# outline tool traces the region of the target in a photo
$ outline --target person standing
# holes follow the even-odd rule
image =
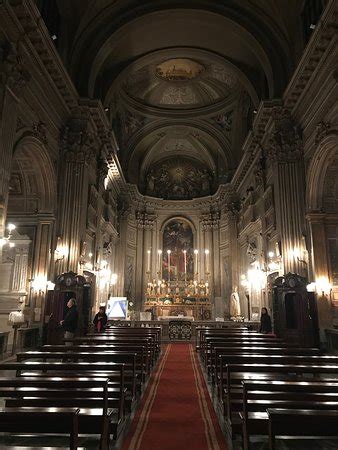
[[[95,326],[95,330],[98,332],[102,332],[104,329],[107,323],[107,315],[105,312],[105,308],[104,306],[100,306],[99,311],[95,316],[93,322]]]
[[[271,318],[266,307],[263,307],[261,310],[260,328],[259,331],[260,332],[265,334],[272,333],[272,329]]]
[[[60,325],[63,327],[64,331],[64,338],[67,339],[73,339],[76,331],[77,330],[78,318],[78,312],[75,298],[72,298],[68,300],[67,305],[68,310],[63,320],[60,321]],[[68,343],[69,346],[72,343]]]

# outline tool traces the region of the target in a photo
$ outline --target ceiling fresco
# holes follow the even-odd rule
[[[185,200],[208,195],[214,192],[214,179],[213,174],[197,161],[181,157],[179,158],[162,160],[151,166],[146,174],[143,184],[140,188],[146,195],[158,197],[171,200]]]
[[[235,75],[230,69],[219,64],[202,59],[199,61],[188,58],[173,58],[160,62],[155,61],[144,66],[130,71],[122,86],[122,88],[126,95],[149,106],[155,107],[178,108],[194,108],[212,105],[225,100],[234,95],[238,89],[238,82]]]

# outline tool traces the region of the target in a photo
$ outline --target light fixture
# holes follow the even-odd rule
[[[52,281],[47,281],[47,290],[54,290],[55,286],[55,283],[51,282]]]
[[[56,261],[60,261],[64,259],[68,256],[69,252],[68,247],[64,246],[60,245],[62,246],[57,247],[55,251],[55,259]]]
[[[205,249],[205,254],[208,255],[210,254],[208,253],[210,253],[208,249]]]
[[[307,289],[307,292],[315,292],[316,290],[316,283],[314,282],[309,283],[306,287]]]
[[[312,31],[313,30],[316,28],[316,24],[312,23],[311,23],[309,27]]]
[[[169,255],[171,254],[171,250],[169,248],[167,251],[168,256]]]
[[[57,40],[57,36],[58,35],[54,34],[52,36],[51,34],[51,38],[53,41]]]
[[[195,256],[196,255],[200,252],[196,249],[194,251]]]
[[[12,223],[9,223],[7,227],[7,228],[10,234],[13,230],[14,230],[16,229],[16,225]]]
[[[269,251],[268,254],[269,258],[273,258],[275,255],[273,251]]]
[[[117,281],[117,273],[116,275],[115,273],[111,275],[111,285],[116,285]]]
[[[328,278],[323,276],[316,279],[315,283],[316,285],[316,290],[318,294],[327,295],[329,295],[332,289],[332,286]]]
[[[47,287],[47,277],[43,275],[38,275],[32,280],[31,281],[31,285],[32,289],[36,291],[41,292],[45,291]]]
[[[93,254],[94,253],[89,252],[91,253],[88,254],[89,258],[92,258]]]

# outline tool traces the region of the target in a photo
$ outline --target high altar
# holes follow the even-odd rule
[[[154,319],[162,320],[175,317],[184,318],[192,320],[210,320],[212,310],[211,291],[209,283],[210,251],[205,248],[203,252],[193,248],[193,236],[191,228],[185,220],[176,220],[168,223],[163,232],[163,248],[157,250],[157,278],[151,280],[150,262],[151,258],[151,249],[147,253],[147,284],[145,296],[144,311],[151,311]],[[205,280],[200,278],[199,265],[201,257],[203,259]]]

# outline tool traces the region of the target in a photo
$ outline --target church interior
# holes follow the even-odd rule
[[[0,0],[0,449],[69,448],[140,450],[213,450],[338,449],[338,0]]]

